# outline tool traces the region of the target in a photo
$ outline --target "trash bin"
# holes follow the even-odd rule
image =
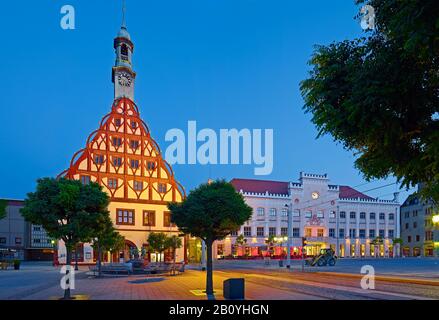
[[[283,260],[279,260],[279,267],[283,267]]]
[[[225,299],[233,300],[244,299],[245,297],[245,282],[244,278],[231,278],[233,279],[228,279],[223,282],[223,295]]]

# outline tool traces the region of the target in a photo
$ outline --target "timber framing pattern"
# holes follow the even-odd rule
[[[156,204],[166,204],[172,201],[180,202],[186,196],[184,188],[175,178],[172,168],[163,158],[159,147],[155,140],[151,137],[149,128],[140,117],[138,108],[134,102],[127,98],[121,98],[114,101],[111,112],[102,118],[99,128],[90,134],[86,143],[86,147],[75,153],[70,163],[70,167],[61,173],[58,177],[62,177],[79,180],[86,176],[90,181],[99,183],[110,196],[112,202],[126,202]]]

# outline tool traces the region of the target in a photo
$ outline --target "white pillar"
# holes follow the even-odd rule
[[[293,233],[292,213],[291,206],[287,205],[288,222],[287,233],[288,237],[287,244],[287,260],[286,267],[289,268],[290,268],[291,264],[291,252],[290,252],[292,244],[293,235],[292,231]]]

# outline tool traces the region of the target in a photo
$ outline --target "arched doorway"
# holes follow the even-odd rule
[[[137,247],[134,243],[129,240],[126,240],[125,238],[125,246],[123,250],[124,251],[120,251],[119,256],[120,261],[126,262],[133,259],[138,259],[139,257],[139,251]]]

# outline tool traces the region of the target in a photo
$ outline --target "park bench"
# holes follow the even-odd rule
[[[128,264],[105,264],[101,266],[101,273],[106,274],[131,274],[132,272],[132,266]],[[95,265],[93,270],[96,274],[97,268]]]

